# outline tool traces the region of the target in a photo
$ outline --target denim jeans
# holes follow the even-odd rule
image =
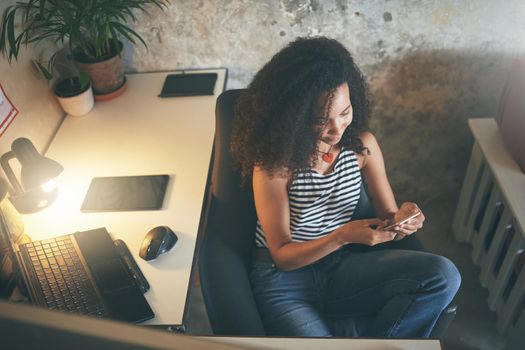
[[[457,269],[451,261],[444,257],[425,252],[406,250],[383,250],[367,252],[352,252],[342,249],[327,256],[315,263],[293,271],[281,271],[270,261],[254,261],[250,275],[253,291],[266,331],[269,335],[288,336],[348,336],[405,338],[410,337],[429,337],[432,329],[444,308],[450,303],[460,286],[461,278]]]

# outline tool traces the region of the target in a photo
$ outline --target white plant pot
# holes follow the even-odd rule
[[[94,97],[91,85],[87,90],[78,95],[69,97],[62,97],[56,96],[62,108],[68,115],[77,117],[82,116],[90,112],[94,105]]]

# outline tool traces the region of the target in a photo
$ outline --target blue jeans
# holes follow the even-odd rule
[[[348,336],[405,338],[410,337],[428,337],[440,314],[451,301],[459,288],[461,281],[460,275],[454,264],[446,258],[426,252],[406,250],[383,250],[367,252],[351,252],[341,249],[310,265],[293,271],[280,271],[271,261],[254,261],[250,275],[251,282],[258,308],[268,335],[287,336]]]

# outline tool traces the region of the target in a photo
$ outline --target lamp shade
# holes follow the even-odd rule
[[[30,140],[26,138],[18,138],[11,144],[11,151],[4,153],[0,158],[0,164],[6,175],[12,187],[9,191],[11,195],[9,199],[20,213],[32,213],[40,210],[52,204],[56,198],[58,193],[58,188],[55,186],[50,186],[46,183],[53,179],[63,171],[63,167],[55,161],[40,155]],[[9,163],[14,157],[18,160],[21,166],[21,185],[14,172]]]
[[[21,165],[21,179],[23,187],[27,190],[34,190],[50,180],[56,177],[63,171],[63,167],[58,162],[40,155],[30,140],[26,138],[17,138],[12,144],[12,150]]]

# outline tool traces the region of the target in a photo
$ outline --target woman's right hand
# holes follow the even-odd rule
[[[396,234],[396,231],[388,231],[376,229],[384,226],[386,222],[376,218],[372,219],[367,219],[351,221],[338,228],[335,232],[338,236],[339,241],[343,244],[358,243],[371,246],[393,240]]]

